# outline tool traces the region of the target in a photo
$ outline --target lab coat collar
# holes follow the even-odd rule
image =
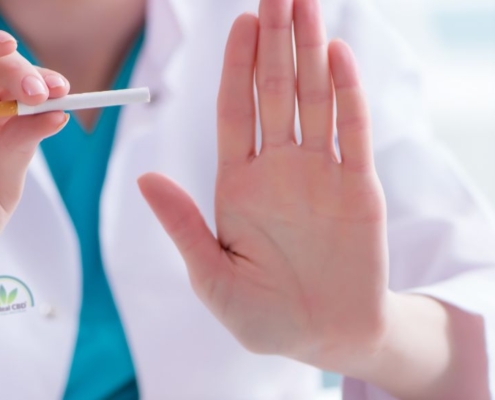
[[[155,67],[157,71],[162,71],[167,64],[173,52],[180,44],[182,37],[181,23],[177,9],[184,7],[187,2],[171,0],[148,0],[146,15],[146,40],[144,53],[148,59]]]
[[[216,9],[221,10],[226,6],[228,7],[231,0],[203,0],[199,1],[189,0],[148,0],[147,7],[147,12],[146,43],[145,53],[158,70],[163,71],[168,64],[173,53],[179,46],[186,35],[194,30],[195,18],[202,12],[205,18],[213,18],[212,10]],[[236,0],[237,3],[243,1],[247,4],[257,3],[257,0]]]
[[[182,37],[182,28],[186,6],[184,1],[166,0],[148,0],[147,4],[146,15],[145,42],[139,63],[133,76],[131,85],[138,85],[142,86],[149,85],[152,92],[152,98],[162,96],[168,85],[167,78],[165,72],[171,57],[180,44]],[[37,149],[32,161],[28,172],[45,195],[49,197],[55,204],[64,206],[41,149]],[[116,143],[121,143],[124,133],[129,129],[123,129],[120,123],[116,138]],[[126,110],[122,114],[123,119],[130,110]]]

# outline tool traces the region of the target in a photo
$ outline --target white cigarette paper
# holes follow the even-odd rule
[[[126,105],[140,103],[146,103],[150,102],[150,95],[149,88],[139,88],[135,89],[129,89],[108,91],[78,94],[68,95],[64,97],[56,99],[51,99],[37,106],[28,106],[19,102],[17,113],[19,116],[36,114],[54,111],[66,111]]]

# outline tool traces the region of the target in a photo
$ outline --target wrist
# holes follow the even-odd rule
[[[408,317],[405,316],[403,295],[397,294],[391,291],[387,291],[383,305],[381,323],[378,329],[368,336],[366,342],[362,344],[360,353],[354,362],[344,367],[338,372],[346,376],[372,383],[377,381],[376,377],[393,356],[397,343],[397,338],[401,336],[401,330],[403,326],[403,319]]]
[[[296,356],[292,355],[290,357],[324,370],[330,371],[353,378],[364,380],[385,355],[388,347],[386,341],[391,339],[393,322],[389,321],[396,312],[392,312],[397,306],[395,296],[387,291],[374,308],[369,307],[358,317],[351,315],[344,316],[345,319],[354,319],[352,329],[340,330],[333,330],[329,332],[322,332],[318,335],[312,335],[311,339],[306,342],[307,346],[302,346]],[[342,325],[347,324],[343,321]]]
[[[389,292],[387,303],[387,326],[379,349],[368,357],[363,357],[362,362],[351,372],[350,376],[362,380],[382,389],[396,397],[403,399],[452,399],[452,392],[448,383],[451,368],[452,344],[450,338],[450,324],[449,315],[445,306],[440,302],[430,297],[412,294],[401,294]]]

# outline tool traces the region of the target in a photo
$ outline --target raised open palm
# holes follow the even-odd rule
[[[263,353],[281,354],[314,364],[341,370],[363,351],[372,351],[382,336],[385,325],[388,266],[384,198],[373,164],[370,121],[352,54],[347,45],[340,41],[327,43],[318,0],[261,0],[259,17],[246,14],[236,19],[227,45],[223,75],[218,104],[218,129],[219,157],[216,202],[217,236],[211,233],[190,197],[168,179],[156,174],[149,174],[140,179],[140,185],[144,195],[183,255],[196,293],[220,321],[250,350]],[[258,155],[255,149],[256,106],[253,86],[255,76],[262,129],[262,148]],[[296,98],[300,112],[302,143],[297,145],[295,138],[295,116]],[[336,104],[341,163],[334,147],[334,100]],[[292,32],[294,26],[297,55],[297,79],[294,64]]]

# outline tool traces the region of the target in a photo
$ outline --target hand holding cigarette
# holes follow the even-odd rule
[[[69,95],[70,83],[63,75],[55,71],[33,65],[17,52],[17,41],[7,32],[0,32],[2,37],[0,44],[0,101],[0,120],[0,234],[15,210],[23,190],[25,175],[29,164],[40,142],[44,139],[57,133],[67,124],[69,116],[62,111],[125,105],[150,101],[149,89],[145,88]],[[16,118],[16,116],[27,116],[22,118]]]
[[[146,103],[150,101],[150,93],[148,88],[144,88],[119,90],[78,94],[69,95],[55,99],[51,99],[39,105],[32,106],[16,101],[8,101],[0,102],[0,118],[16,116],[33,115],[53,111],[66,111],[96,108],[126,105],[140,103]]]
[[[51,112],[20,118],[0,118],[0,233],[2,232],[16,208],[23,191],[25,176],[30,162],[41,140],[53,135],[64,127],[70,117],[62,112]],[[18,114],[18,102],[31,106],[36,106],[45,102],[49,99],[62,98],[69,93],[70,85],[67,79],[62,75],[55,71],[34,66],[17,52],[17,41],[9,34],[2,31],[0,45],[0,100],[13,99],[18,100],[13,102],[2,102],[3,116],[13,116]]]

